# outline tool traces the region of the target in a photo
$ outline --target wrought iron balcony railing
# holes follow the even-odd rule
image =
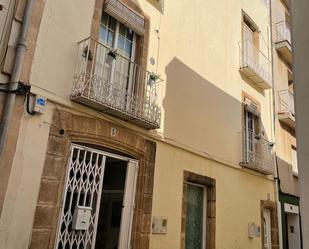
[[[291,45],[291,30],[289,25],[286,21],[282,21],[278,23],[276,23],[276,33],[277,35],[276,42],[288,41]]]
[[[272,87],[271,78],[272,78],[271,71],[271,63],[267,56],[266,56],[257,48],[254,45],[251,41],[247,40],[239,43],[240,49],[240,70],[249,78],[253,81],[260,87],[263,89],[268,89]]]
[[[155,129],[160,127],[161,109],[158,103],[157,92],[158,84],[161,80],[155,74],[148,71],[129,59],[119,52],[113,50],[101,43],[90,38],[78,42],[78,51],[76,68],[74,76],[73,88],[71,98],[73,100],[92,107],[101,111],[118,117],[125,120],[139,125],[147,129]]]
[[[248,131],[244,131],[244,135],[243,158],[243,162],[241,162],[241,166],[248,168],[252,170],[260,172],[264,174],[274,174],[274,162],[273,143],[270,142],[258,135],[253,132]]]
[[[279,111],[280,113],[284,113],[288,112],[295,116],[294,98],[294,95],[288,90],[282,90],[278,92],[279,96],[279,100],[280,104],[279,107]]]

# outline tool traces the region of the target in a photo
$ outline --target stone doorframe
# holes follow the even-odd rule
[[[181,233],[181,249],[185,249],[185,238],[186,224],[187,202],[187,187],[188,183],[193,183],[205,186],[207,190],[207,198],[206,217],[207,215],[206,222],[206,249],[215,249],[216,227],[216,181],[215,179],[204,176],[187,171],[184,171],[183,187],[182,210]]]
[[[262,248],[264,248],[264,229],[263,214],[263,210],[265,209],[269,209],[271,214],[271,241],[272,249],[278,249],[279,247],[279,237],[278,222],[278,218],[277,207],[276,203],[271,201],[272,200],[261,200],[261,232]]]
[[[43,170],[38,198],[35,213],[30,246],[31,249],[53,249],[56,238],[57,228],[63,198],[65,181],[67,170],[71,143],[85,143],[109,148],[130,155],[139,161],[139,166],[136,189],[134,213],[133,214],[132,239],[132,248],[137,249],[145,249],[149,248],[149,241],[151,225],[151,219],[153,192],[153,187],[156,147],[155,143],[122,127],[118,126],[106,121],[84,116],[81,116],[60,110],[56,110],[53,114],[49,136],[45,162]],[[60,128],[65,131],[64,135],[59,134]]]

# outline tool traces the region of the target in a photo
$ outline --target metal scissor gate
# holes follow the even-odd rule
[[[135,190],[137,167],[137,161],[102,151],[78,145],[72,144],[67,174],[65,182],[64,195],[58,226],[55,249],[95,249],[97,228],[100,209],[100,204],[101,200],[105,166],[107,158],[116,158],[120,160],[127,161],[127,166],[121,223],[118,248],[128,248],[130,239],[133,213],[133,203]]]

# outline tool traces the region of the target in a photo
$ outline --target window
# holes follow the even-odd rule
[[[258,64],[259,54],[258,56],[259,40],[259,34],[257,25],[253,22],[253,21],[247,14],[243,12],[242,37],[243,45],[243,49],[244,55],[248,60],[253,61]]]
[[[185,249],[205,249],[206,245],[206,199],[207,201],[206,194],[206,188],[205,186],[189,183],[187,186],[187,205],[185,242]]]
[[[244,121],[244,136],[245,158],[245,162],[249,163],[251,162],[255,162],[256,160],[256,153],[258,149],[257,147],[258,145],[257,141],[258,142],[260,138],[260,132],[259,130],[260,126],[259,109],[257,105],[251,101],[246,98],[245,100]]]
[[[113,88],[121,92],[131,92],[132,86],[132,76],[134,68],[134,59],[136,35],[133,30],[127,27],[115,19],[104,12],[101,19],[99,42],[104,45],[99,49],[97,51],[95,72],[98,78],[102,79],[104,82],[113,84]]]
[[[292,146],[291,149],[292,165],[292,169],[294,174],[298,175],[298,166],[297,155],[297,151],[296,147]]]

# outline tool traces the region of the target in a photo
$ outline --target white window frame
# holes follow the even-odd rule
[[[132,248],[131,239],[133,220],[133,216],[135,204],[136,182],[137,182],[138,170],[138,165],[137,161],[133,160],[129,160],[127,165],[127,169],[125,186],[125,190],[123,202],[123,207],[121,219],[121,224],[120,228],[118,248],[123,248],[127,249]]]

